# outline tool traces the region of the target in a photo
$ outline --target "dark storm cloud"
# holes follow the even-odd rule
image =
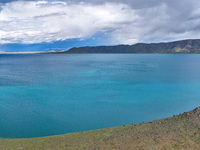
[[[80,2],[96,4],[101,4],[110,2],[117,3],[124,3],[129,5],[132,9],[136,10],[139,16],[142,17],[144,22],[151,23],[155,27],[149,32],[150,34],[161,31],[162,29],[162,32],[172,33],[176,33],[178,34],[192,31],[193,30],[197,31],[195,30],[199,29],[197,28],[200,24],[196,22],[200,19],[200,2],[197,0],[83,0],[73,0],[73,3],[80,3]],[[161,5],[166,7],[162,7],[164,9],[160,9]],[[150,21],[154,19],[154,22]],[[162,21],[163,19],[163,24],[161,23]],[[67,0],[62,0],[65,1]]]

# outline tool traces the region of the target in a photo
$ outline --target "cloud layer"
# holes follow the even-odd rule
[[[110,39],[110,44],[132,44],[138,42],[156,42],[166,40],[174,40],[188,38],[199,38],[200,28],[200,2],[197,0],[152,0],[150,3],[149,0],[128,0],[124,1],[120,0],[86,0],[82,3],[80,0],[68,1],[63,0],[59,1],[50,0],[52,1],[15,1],[2,3],[0,10],[0,44],[13,43],[37,43],[57,41],[72,39],[87,39],[91,38],[98,33],[102,33]]]

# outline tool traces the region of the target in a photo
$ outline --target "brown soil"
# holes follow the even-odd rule
[[[198,127],[199,129],[200,127],[200,107],[198,107],[193,110],[187,113],[188,119],[189,122],[194,125]]]

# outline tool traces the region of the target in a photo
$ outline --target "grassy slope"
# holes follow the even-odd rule
[[[0,149],[9,149],[31,150],[42,149],[46,150],[50,149],[54,150],[58,149],[77,150],[89,149],[94,150],[104,150],[119,149],[123,150],[130,149],[130,150],[137,149],[194,149],[200,149],[200,129],[189,122],[190,113],[186,113],[170,118],[144,123],[110,128],[76,133],[71,133],[62,135],[46,137],[39,138],[23,139],[0,139]]]

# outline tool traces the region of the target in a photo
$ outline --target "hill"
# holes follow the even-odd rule
[[[191,40],[186,40],[178,41],[163,43],[149,43],[151,44],[143,43],[139,43],[132,45],[126,45],[108,46],[104,46],[88,47],[90,46],[84,47],[72,48],[66,51],[54,52],[49,52],[52,53],[200,53],[200,39],[195,39]]]
[[[77,150],[114,150],[153,149],[153,150],[160,149],[200,149],[200,117],[199,119],[200,111],[200,107],[193,110],[173,117],[155,121],[137,124],[127,125],[116,127],[96,130],[60,135],[47,137],[24,139],[0,139],[0,149],[5,150],[5,149],[36,150],[58,149]]]

